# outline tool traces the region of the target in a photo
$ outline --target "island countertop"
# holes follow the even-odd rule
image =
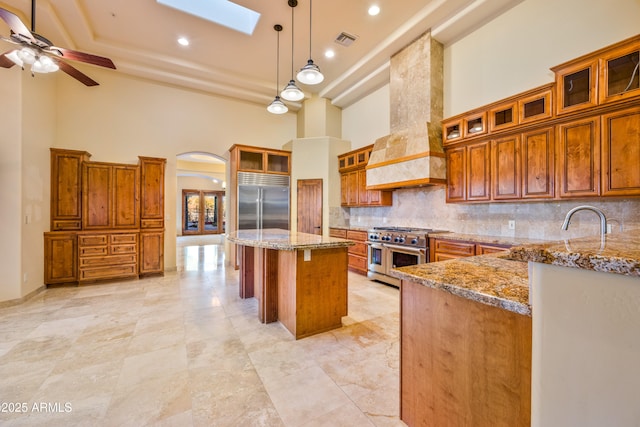
[[[240,245],[279,250],[291,250],[322,249],[353,246],[355,242],[344,239],[312,234],[293,232],[281,229],[254,229],[250,230],[240,230],[226,234],[227,239],[231,242]]]
[[[508,310],[520,314],[531,316],[531,308],[529,301],[528,267],[526,262],[522,262],[505,259],[505,253],[499,253],[408,266],[391,270],[390,274],[397,278],[410,281],[434,288],[444,290],[455,295],[468,299]]]
[[[631,230],[624,233],[618,233],[592,236],[551,243],[516,247],[511,248],[508,257],[513,260],[528,261],[589,270],[633,276],[640,276],[640,230]]]

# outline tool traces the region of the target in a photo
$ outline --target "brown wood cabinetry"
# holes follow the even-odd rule
[[[635,107],[602,116],[602,195],[620,196],[640,195],[640,107]]]
[[[563,123],[557,126],[557,152],[556,156],[557,162],[557,171],[558,193],[559,197],[574,197],[595,196],[600,195],[600,117],[595,117]]]
[[[347,232],[347,230],[342,228],[329,228],[329,236],[331,237],[342,238],[346,238]]]
[[[360,230],[347,230],[346,235],[346,239],[355,241],[356,245],[348,247],[348,266],[349,270],[363,275],[367,275],[368,263],[367,259],[368,255],[368,249],[366,244],[367,238],[367,232]]]
[[[401,286],[400,364],[401,402],[400,417],[408,426],[529,426],[531,410],[531,369],[532,325],[530,317],[488,305],[404,279]]]
[[[103,232],[99,233],[89,232],[82,232],[78,234],[78,247],[79,257],[78,278],[79,282],[91,281],[116,278],[137,277],[138,273],[137,255],[138,249],[138,234],[137,229],[123,233],[115,232]]]
[[[288,151],[238,145],[235,145],[230,148],[231,154],[235,157],[236,171],[242,171],[264,173],[281,174],[290,175],[290,161],[291,153]]]
[[[463,240],[435,238],[431,237],[429,240],[429,262],[436,262],[459,258],[498,252],[504,251],[510,248],[510,245],[492,244]]]
[[[371,145],[338,156],[339,171],[341,175],[341,205],[347,207],[380,206],[390,206],[392,203],[392,191],[384,190],[366,190],[366,166],[373,146]]]
[[[139,206],[139,169],[137,165],[125,165],[97,162],[84,162],[83,167],[83,190],[82,195],[83,211],[82,222],[84,230],[108,228],[138,228],[140,223]]]
[[[51,193],[50,197],[51,207],[50,215],[51,225],[51,231],[66,230],[80,230],[82,226],[82,163],[88,161],[91,155],[84,151],[58,149],[50,148],[51,162]]]
[[[45,254],[45,284],[51,284],[94,281],[115,278],[136,277],[140,274],[162,273],[164,269],[164,177],[165,159],[141,157],[138,165],[121,164],[89,161],[90,154],[85,152],[59,149],[51,149],[51,221],[52,231],[44,234]],[[54,231],[62,229],[70,230],[65,232]]]
[[[556,77],[555,82],[443,121],[443,142],[447,159],[447,202],[473,202],[579,198],[607,196],[640,196],[640,74],[636,66],[640,61],[640,35],[552,68]],[[478,124],[474,129],[474,119],[484,123],[485,113],[488,117],[488,132]],[[491,145],[488,161],[486,143]]]
[[[53,284],[73,282],[77,281],[77,258],[78,254],[77,245],[77,234],[74,232],[46,232],[44,235],[44,254],[45,266],[44,270],[45,278],[44,283],[49,284]]]

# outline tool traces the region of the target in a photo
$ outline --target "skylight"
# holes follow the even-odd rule
[[[260,17],[259,13],[245,7],[239,5],[228,0],[156,0],[158,3],[207,20],[243,33],[250,35],[252,34]]]

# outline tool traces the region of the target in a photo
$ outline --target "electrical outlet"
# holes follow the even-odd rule
[[[515,220],[509,220],[508,223],[508,228],[511,230],[515,230]]]

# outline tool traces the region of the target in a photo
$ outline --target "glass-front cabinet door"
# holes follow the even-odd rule
[[[182,230],[183,234],[218,234],[224,232],[223,209],[223,202],[224,192],[216,191],[188,190],[183,190],[182,195]]]

